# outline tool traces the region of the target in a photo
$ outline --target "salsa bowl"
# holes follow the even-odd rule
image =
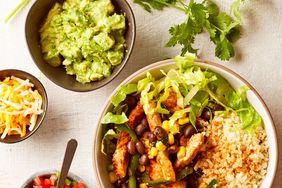
[[[48,178],[52,175],[55,175],[59,172],[56,170],[48,170],[44,171],[38,172],[30,176],[24,183],[21,187],[22,188],[33,188],[33,182],[36,177],[40,177],[44,179],[47,178]],[[84,182],[81,178],[74,174],[69,172],[67,178],[72,181],[80,182]]]

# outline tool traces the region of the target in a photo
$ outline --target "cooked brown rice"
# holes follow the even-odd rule
[[[203,173],[199,181],[207,184],[214,179],[218,181],[217,187],[239,188],[243,188],[253,187],[251,188],[259,187],[267,171],[268,159],[268,144],[266,134],[263,126],[259,126],[252,133],[243,130],[238,117],[235,113],[224,114],[222,113],[216,113],[215,117],[211,124],[204,127],[204,130],[207,137],[207,142],[203,152],[202,153],[195,167],[202,169]]]

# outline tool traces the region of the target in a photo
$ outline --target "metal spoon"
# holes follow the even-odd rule
[[[57,188],[62,188],[67,177],[72,161],[78,144],[76,140],[74,139],[70,139],[67,145],[67,147],[65,153],[63,164],[62,164],[60,176],[58,181]]]

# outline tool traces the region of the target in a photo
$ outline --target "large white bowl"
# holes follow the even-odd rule
[[[251,89],[247,93],[247,97],[249,101],[254,107],[261,116],[264,122],[269,144],[269,161],[267,170],[267,174],[262,183],[261,188],[269,188],[272,186],[275,176],[277,168],[278,158],[278,149],[276,132],[273,120],[269,111],[266,105],[263,100],[255,89],[243,78],[236,73],[225,67],[214,63],[197,60],[196,65],[201,66],[199,67],[207,68],[214,72],[219,74],[225,78],[231,84],[234,89],[238,88],[242,86],[247,86]],[[110,188],[114,186],[109,181],[108,173],[106,170],[106,165],[110,163],[110,158],[103,155],[100,151],[100,145],[102,137],[102,133],[101,118],[112,108],[111,101],[111,97],[116,94],[119,87],[117,87],[110,96],[107,101],[104,107],[102,108],[103,110],[99,117],[95,130],[93,145],[93,166],[98,185],[100,187]],[[150,72],[154,77],[159,78],[163,77],[160,71],[161,69],[165,71],[176,68],[174,60],[168,59],[170,60],[161,61],[147,66],[141,69],[130,76],[123,81],[120,85],[124,85],[130,83],[135,83],[146,76],[146,72]]]

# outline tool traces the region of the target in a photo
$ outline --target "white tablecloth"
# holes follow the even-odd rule
[[[94,127],[102,106],[109,95],[118,84],[129,75],[142,67],[152,63],[178,54],[180,48],[165,48],[164,46],[169,36],[168,31],[169,27],[184,20],[185,16],[176,10],[168,9],[162,12],[148,13],[138,6],[130,2],[135,14],[137,25],[137,36],[134,50],[128,63],[120,75],[110,84],[96,91],[85,93],[75,93],[60,88],[44,77],[42,81],[47,91],[49,100],[49,106],[46,118],[40,129],[29,139],[21,143],[10,145],[0,144],[0,188],[18,188],[29,176],[35,172],[48,169],[59,169],[67,141],[71,138],[77,138],[79,145],[71,169],[74,173],[83,178],[90,187],[96,187],[92,166],[92,144]],[[214,55],[214,46],[209,40],[207,34],[203,34],[197,37],[195,46],[200,48],[200,57],[220,63],[234,70],[248,80],[259,92],[269,107],[275,122],[279,139],[281,143],[282,131],[282,61],[282,2],[278,0],[258,0],[249,2],[242,10],[243,16],[243,33],[241,39],[235,43],[236,57],[229,62],[220,62]],[[39,71],[33,62],[26,46],[24,28],[26,15],[34,0],[30,1],[9,23],[4,24],[4,19],[20,0],[7,1],[1,0],[0,5],[0,69],[11,68],[22,69],[39,77]],[[282,187],[282,163],[280,163],[274,187]],[[228,9],[229,4],[222,0],[216,0],[222,9]],[[280,144],[280,157],[282,154],[282,149]]]

